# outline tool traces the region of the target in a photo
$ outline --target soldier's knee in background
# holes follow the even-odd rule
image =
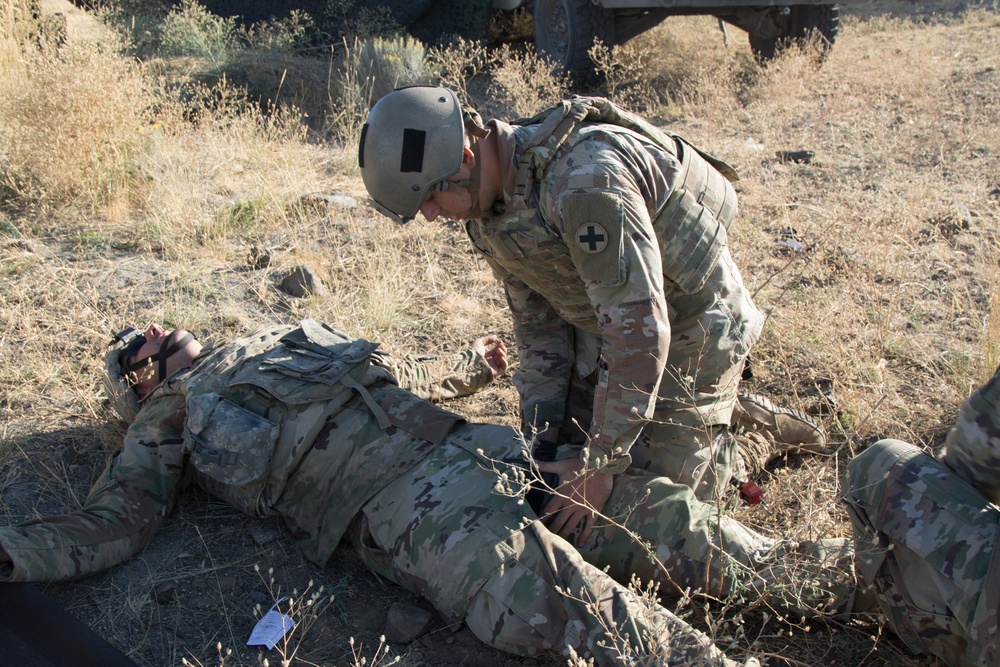
[[[941,463],[918,448],[899,441],[879,441],[849,464],[845,479],[845,502],[855,530],[857,574],[862,585],[874,584],[880,607],[889,625],[915,653],[932,653],[952,665],[987,664],[968,657],[991,647],[983,642],[985,626],[995,627],[995,600],[984,594],[990,577],[992,556],[1000,513],[974,488]]]
[[[902,441],[890,439],[883,439],[872,445],[849,462],[843,479],[844,497],[849,506],[858,506],[863,510],[877,510],[884,488],[885,483],[891,471],[902,456],[920,454],[919,448]]]

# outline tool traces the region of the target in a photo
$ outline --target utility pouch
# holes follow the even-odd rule
[[[262,485],[266,478],[280,431],[279,425],[264,417],[222,398],[218,394],[210,393],[194,397],[188,404],[189,416],[184,435],[190,451],[191,462],[197,470],[216,482],[228,486],[249,487],[255,485]]]

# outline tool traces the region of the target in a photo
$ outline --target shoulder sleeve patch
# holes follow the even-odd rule
[[[626,275],[624,263],[622,239],[623,229],[623,208],[620,195],[614,192],[598,191],[597,192],[567,193],[560,198],[560,211],[565,232],[566,242],[578,272],[584,280],[593,282],[600,286],[617,286],[624,283]]]

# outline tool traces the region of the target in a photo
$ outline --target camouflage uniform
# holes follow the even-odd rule
[[[678,595],[697,592],[738,605],[765,606],[780,615],[793,619],[833,616],[842,618],[874,610],[871,599],[856,598],[853,542],[843,537],[801,542],[769,538],[719,512],[716,506],[696,500],[691,487],[640,471],[628,471],[616,477],[612,494],[603,513],[625,526],[629,532],[602,522],[587,543],[577,548],[586,560],[606,570],[616,581],[630,581],[632,577],[659,583],[661,594]],[[638,536],[643,544],[637,544],[630,532]]]
[[[56,581],[96,572],[124,561],[147,543],[164,520],[185,482],[192,481],[251,516],[282,516],[307,558],[325,567],[342,535],[348,534],[361,557],[374,570],[428,599],[450,621],[463,619],[482,640],[501,649],[524,654],[571,648],[603,665],[620,665],[619,654],[660,656],[649,664],[736,664],[726,659],[709,638],[660,607],[645,609],[629,591],[588,563],[565,541],[547,531],[519,498],[495,492],[507,460],[515,460],[510,472],[523,465],[523,441],[513,428],[471,424],[395,385],[394,375],[423,396],[447,397],[476,389],[491,376],[483,360],[467,353],[455,363],[446,382],[431,383],[428,368],[414,357],[396,363],[373,351],[375,346],[306,320],[300,328],[277,327],[201,354],[192,368],[173,375],[147,398],[126,439],[78,512],[39,519],[0,531],[0,543],[13,560],[9,581]]]
[[[709,158],[679,138],[667,136],[664,145],[628,128],[605,123],[585,122],[578,125],[529,186],[524,206],[517,206],[518,166],[538,125],[510,125],[494,120],[488,124],[498,136],[505,199],[494,217],[468,221],[470,239],[503,283],[514,321],[520,364],[514,380],[522,399],[524,427],[543,429],[541,440],[590,444],[589,457],[610,460],[602,469],[616,474],[632,465],[692,486],[702,500],[713,497],[716,477],[727,482],[736,464],[736,445],[728,431],[744,361],[764,324],[727,249],[726,227],[736,213],[735,191]]]
[[[855,531],[858,576],[864,585],[873,584],[881,608],[889,624],[913,652],[935,654],[951,666],[984,666],[1000,664],[998,605],[1000,598],[1000,549],[996,549],[1000,517],[996,502],[1000,492],[1000,368],[990,381],[964,401],[956,427],[949,432],[941,463],[915,446],[895,440],[880,440],[849,463],[845,481],[845,498]]]

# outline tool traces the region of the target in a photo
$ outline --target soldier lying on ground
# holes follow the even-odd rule
[[[1000,367],[989,382],[970,395],[962,405],[956,427],[951,430],[938,460],[913,445],[896,440],[881,440],[849,462],[845,480],[845,498],[855,531],[858,575],[864,584],[874,584],[879,605],[888,623],[914,653],[931,653],[954,667],[991,666],[1000,664],[1000,548],[996,548],[1000,526]]]
[[[504,286],[513,319],[520,366],[513,379],[521,396],[523,431],[539,433],[535,457],[574,460],[585,473],[567,481],[546,511],[562,511],[551,526],[559,534],[585,541],[623,471],[641,469],[690,485],[701,500],[716,501],[734,476],[746,480],[741,445],[764,446],[771,453],[821,449],[826,441],[819,426],[804,416],[757,399],[743,400],[737,393],[748,352],[759,336],[764,322],[730,254],[726,229],[737,214],[736,173],[730,166],[601,98],[572,98],[534,117],[505,122],[495,118],[484,125],[475,110],[464,109],[451,89],[416,86],[396,90],[382,97],[372,109],[360,137],[359,165],[366,188],[381,212],[404,223],[420,212],[430,222],[439,217],[465,221],[470,240]],[[773,440],[737,442],[731,430],[748,414],[782,424]]]
[[[548,531],[518,493],[497,493],[498,473],[514,478],[528,465],[518,430],[469,422],[420,398],[445,398],[472,393],[506,370],[506,353],[501,342],[488,337],[437,370],[418,358],[391,359],[364,340],[355,340],[308,319],[300,327],[278,326],[206,351],[186,332],[151,327],[143,337],[123,336],[106,358],[106,383],[114,408],[131,423],[125,441],[79,511],[0,529],[0,555],[8,581],[54,581],[100,571],[127,559],[150,540],[174,504],[185,480],[190,480],[251,516],[282,516],[304,555],[325,568],[342,536],[347,536],[364,562],[376,572],[428,599],[448,621],[464,620],[478,637],[495,647],[521,654],[571,647],[603,664],[618,664],[618,652],[657,653],[667,660],[729,663],[708,638],[659,606],[651,617],[631,593],[584,559],[569,543]],[[661,582],[668,593],[690,588],[725,597],[741,592],[794,615],[852,612],[853,580],[850,544],[846,539],[797,544],[763,537],[695,499],[690,487],[639,472],[623,475],[607,507],[641,538],[637,541],[615,525],[600,526],[582,549],[586,557],[624,581],[633,574]]]

